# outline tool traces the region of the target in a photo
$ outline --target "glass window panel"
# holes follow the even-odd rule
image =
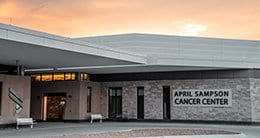
[[[115,89],[110,89],[110,91],[109,95],[112,96],[116,96],[116,92]]]
[[[53,78],[52,74],[42,74],[42,81],[52,81],[52,76]]]
[[[31,80],[34,81],[57,81],[72,80],[76,80],[76,73],[47,73],[45,74],[32,74],[31,76]],[[84,78],[84,75],[83,76]]]
[[[91,112],[91,96],[92,90],[91,92],[91,87],[88,87],[87,90],[87,112]]]
[[[31,75],[32,82],[33,81],[41,81],[41,75],[39,74],[33,74],[35,75]]]
[[[72,78],[71,73],[66,73],[65,76],[65,80],[72,80]]]
[[[140,119],[144,119],[144,87],[137,87],[137,118]]]
[[[121,89],[117,89],[117,96],[122,96],[122,90]]]
[[[54,81],[60,80],[64,80],[64,73],[55,73],[53,77]]]
[[[144,87],[138,87],[137,90],[138,94],[137,92],[138,96],[143,96],[144,94]]]
[[[89,75],[86,73],[81,73],[80,76],[81,80],[89,80]]]
[[[71,73],[71,80],[76,80],[76,74],[75,73]]]
[[[111,96],[117,96],[115,94],[117,93],[113,90],[112,89]]]

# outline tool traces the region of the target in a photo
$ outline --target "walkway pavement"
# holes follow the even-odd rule
[[[40,138],[50,136],[58,136],[74,134],[81,134],[92,133],[112,131],[120,131],[133,129],[146,128],[182,128],[199,129],[222,130],[237,132],[243,133],[238,137],[255,138],[260,138],[260,126],[235,125],[223,125],[197,124],[165,123],[155,123],[133,122],[105,122],[101,124],[99,123],[95,123],[91,124],[87,122],[75,123],[52,122],[41,122],[36,124],[32,130],[28,127],[21,127],[18,131],[14,128],[0,128],[0,137],[3,138]],[[221,137],[223,138],[225,137],[219,136],[211,136],[211,138]],[[200,136],[192,136],[198,138],[203,138]]]

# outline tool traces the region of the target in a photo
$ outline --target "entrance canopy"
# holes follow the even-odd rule
[[[105,36],[78,38],[73,39],[21,28],[9,25],[0,24],[0,64],[7,65],[23,65],[26,72],[84,72],[96,74],[111,73],[153,72],[174,71],[199,70],[237,69],[247,69],[260,68],[260,41],[223,39],[176,36],[157,35],[143,34],[128,34]]]
[[[4,24],[0,24],[0,64],[9,65],[17,65],[17,61],[21,65],[25,66],[26,69],[40,69],[53,68],[66,67],[93,66],[116,65],[142,64],[146,63],[146,59],[144,55],[131,52],[98,45],[87,43],[83,43],[79,41],[68,38],[58,36],[44,33],[21,28]]]

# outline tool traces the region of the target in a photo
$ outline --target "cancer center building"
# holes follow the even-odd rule
[[[0,125],[12,124],[19,118],[30,118],[41,121],[80,121],[89,120],[90,114],[101,114],[106,120],[163,121],[186,121],[254,123],[260,123],[260,41],[250,40],[241,40],[210,38],[144,34],[128,34],[75,38],[69,38],[4,24],[0,24]]]

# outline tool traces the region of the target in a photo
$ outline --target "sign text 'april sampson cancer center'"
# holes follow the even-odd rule
[[[228,107],[232,106],[232,96],[231,89],[201,89],[203,90],[197,89],[184,89],[182,90],[174,90],[173,93],[173,106],[207,106],[224,107]]]

